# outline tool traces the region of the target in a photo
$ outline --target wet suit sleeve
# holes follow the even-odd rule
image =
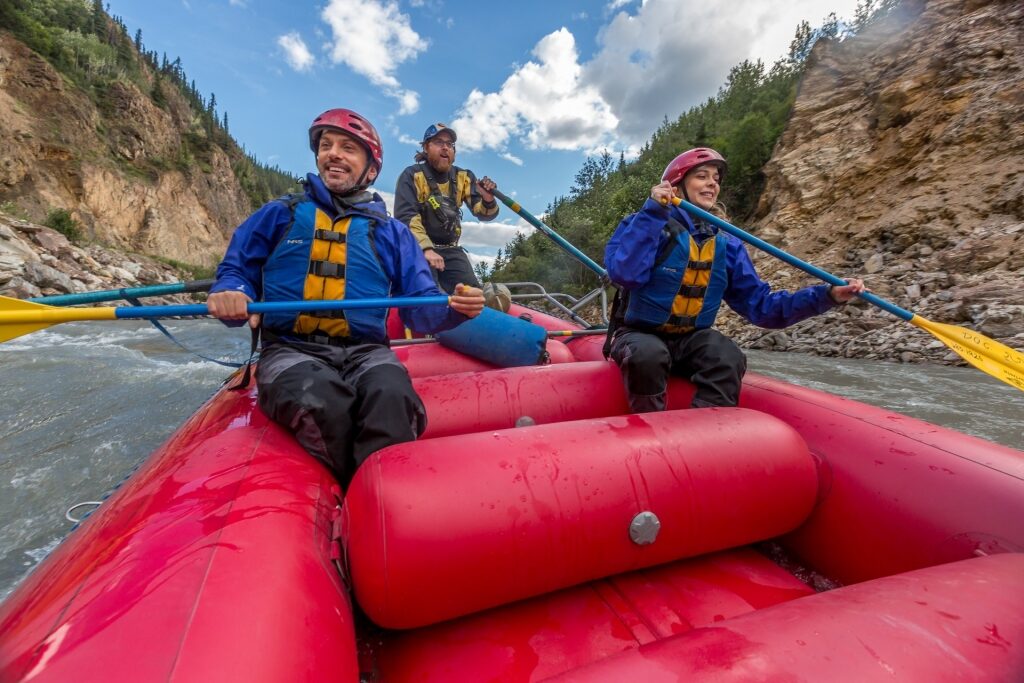
[[[606,247],[605,256],[605,263],[610,279],[615,283],[627,289],[633,289],[644,285],[648,282],[662,239],[663,229],[669,218],[669,209],[654,200],[648,199],[639,212],[623,219]]]
[[[472,214],[481,221],[488,222],[494,219],[498,213],[498,207],[496,199],[489,202],[484,201],[476,188],[477,180],[473,172],[467,169],[466,171],[469,181],[469,187],[470,191],[466,202]]]
[[[422,205],[419,201],[414,179],[415,173],[415,167],[407,167],[400,176],[396,184],[395,192],[394,215],[399,221],[407,225],[422,250],[433,248],[433,243],[427,235],[421,214]]]
[[[761,327],[774,329],[783,328],[829,310],[837,305],[828,294],[829,285],[825,284],[807,287],[794,292],[782,291],[772,291],[770,286],[758,276],[745,246],[735,239],[729,239],[729,281],[723,298],[732,309],[752,323]]]
[[[400,297],[447,296],[437,286],[421,249],[408,229],[395,219],[379,225],[375,233],[375,244],[383,267],[392,284],[392,295]],[[430,334],[453,328],[469,318],[446,306],[423,306],[400,308],[399,313],[404,324],[417,333]]]
[[[231,238],[224,257],[217,268],[215,282],[209,293],[232,290],[244,292],[254,302],[262,298],[262,268],[267,259],[280,240],[291,219],[291,211],[282,201],[272,201],[260,208],[236,228]],[[224,321],[229,326],[241,326],[245,321]]]

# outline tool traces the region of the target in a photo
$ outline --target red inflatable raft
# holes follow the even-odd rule
[[[498,370],[431,343],[399,350],[429,411],[424,438],[371,455],[344,495],[326,470],[256,408],[254,391],[220,391],[0,605],[0,680],[5,681],[676,681],[1024,681],[1024,454],[913,419],[756,375],[746,379],[739,409],[688,410],[692,386],[674,380],[667,413],[629,416],[618,370],[600,357],[601,338],[581,337],[558,343],[550,365]],[[533,312],[534,321],[555,330],[566,324]],[[800,564],[820,577],[812,588]]]

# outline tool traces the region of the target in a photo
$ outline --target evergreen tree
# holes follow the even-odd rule
[[[103,9],[102,0],[93,0],[92,6],[91,23],[91,32],[103,40],[107,40],[107,27],[106,14]]]

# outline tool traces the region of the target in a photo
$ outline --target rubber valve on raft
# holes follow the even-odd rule
[[[647,511],[636,514],[631,523],[629,531],[631,540],[638,545],[646,545],[653,544],[660,530],[661,524],[659,518],[653,512]]]

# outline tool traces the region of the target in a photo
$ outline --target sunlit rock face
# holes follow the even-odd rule
[[[1024,133],[1024,4],[1015,1],[905,0],[897,10],[846,41],[821,42],[814,48],[787,127],[764,171],[766,185],[751,229],[764,239],[839,276],[863,277],[875,293],[932,320],[972,327],[1015,348],[1024,349]],[[728,316],[722,326],[748,346],[907,361],[956,358],[948,349],[925,333],[871,307],[847,306],[843,310],[813,319],[782,332],[759,330]],[[760,274],[777,286],[798,287],[814,280],[769,256],[754,255]]]
[[[232,158],[218,146],[212,144],[208,159],[198,163],[188,141],[206,133],[175,87],[163,87],[166,105],[161,109],[133,83],[115,81],[91,98],[71,84],[46,61],[8,33],[0,32],[0,165],[0,205],[12,202],[29,218],[40,221],[53,209],[68,209],[90,237],[115,246],[195,264],[213,264],[223,252],[228,235],[252,209],[232,169]]]

